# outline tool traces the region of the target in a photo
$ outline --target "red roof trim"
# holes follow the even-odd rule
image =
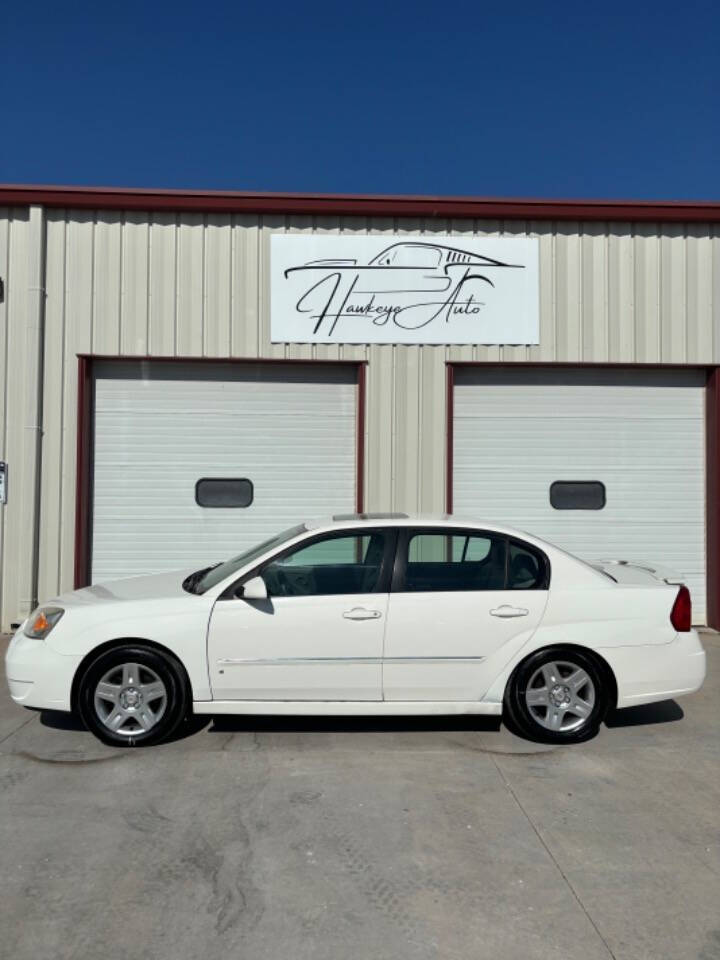
[[[0,185],[0,206],[18,206],[39,205],[56,208],[158,211],[188,211],[286,215],[500,219],[575,221],[720,222],[720,202],[678,201],[570,200],[415,196],[351,195],[167,190],[10,185]]]

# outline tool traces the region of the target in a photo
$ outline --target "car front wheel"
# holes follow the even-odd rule
[[[114,648],[98,656],[86,669],[80,681],[78,695],[78,707],[83,721],[90,731],[103,742],[111,745],[134,746],[151,745],[169,737],[184,718],[188,709],[187,685],[181,665],[172,657],[147,646],[133,644]]]
[[[549,648],[533,654],[520,664],[511,677],[506,691],[505,706],[510,719],[523,735],[542,742],[565,743],[580,742],[595,735],[608,707],[608,685],[602,671],[593,657],[575,649]]]

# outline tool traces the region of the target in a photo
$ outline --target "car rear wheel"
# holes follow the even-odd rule
[[[79,711],[85,724],[92,733],[105,743],[112,745],[135,746],[151,745],[169,737],[186,715],[188,708],[187,684],[182,667],[174,658],[149,647],[134,644],[115,648],[104,653],[91,663],[80,680],[78,698]]]
[[[518,666],[511,677],[506,691],[505,707],[510,719],[524,736],[541,742],[564,743],[580,742],[595,735],[608,707],[608,684],[601,668],[592,656],[577,650],[558,647],[539,651],[529,657]]]

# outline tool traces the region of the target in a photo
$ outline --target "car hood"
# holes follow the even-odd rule
[[[187,597],[191,596],[182,587],[183,580],[193,571],[191,568],[178,571],[121,579],[97,584],[62,595],[56,599],[64,606],[86,606],[100,603],[172,598],[180,596]]]

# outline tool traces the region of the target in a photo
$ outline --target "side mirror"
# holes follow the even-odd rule
[[[242,587],[238,594],[244,599],[249,600],[262,600],[267,599],[268,595],[266,585],[262,577],[256,576],[247,581]]]

